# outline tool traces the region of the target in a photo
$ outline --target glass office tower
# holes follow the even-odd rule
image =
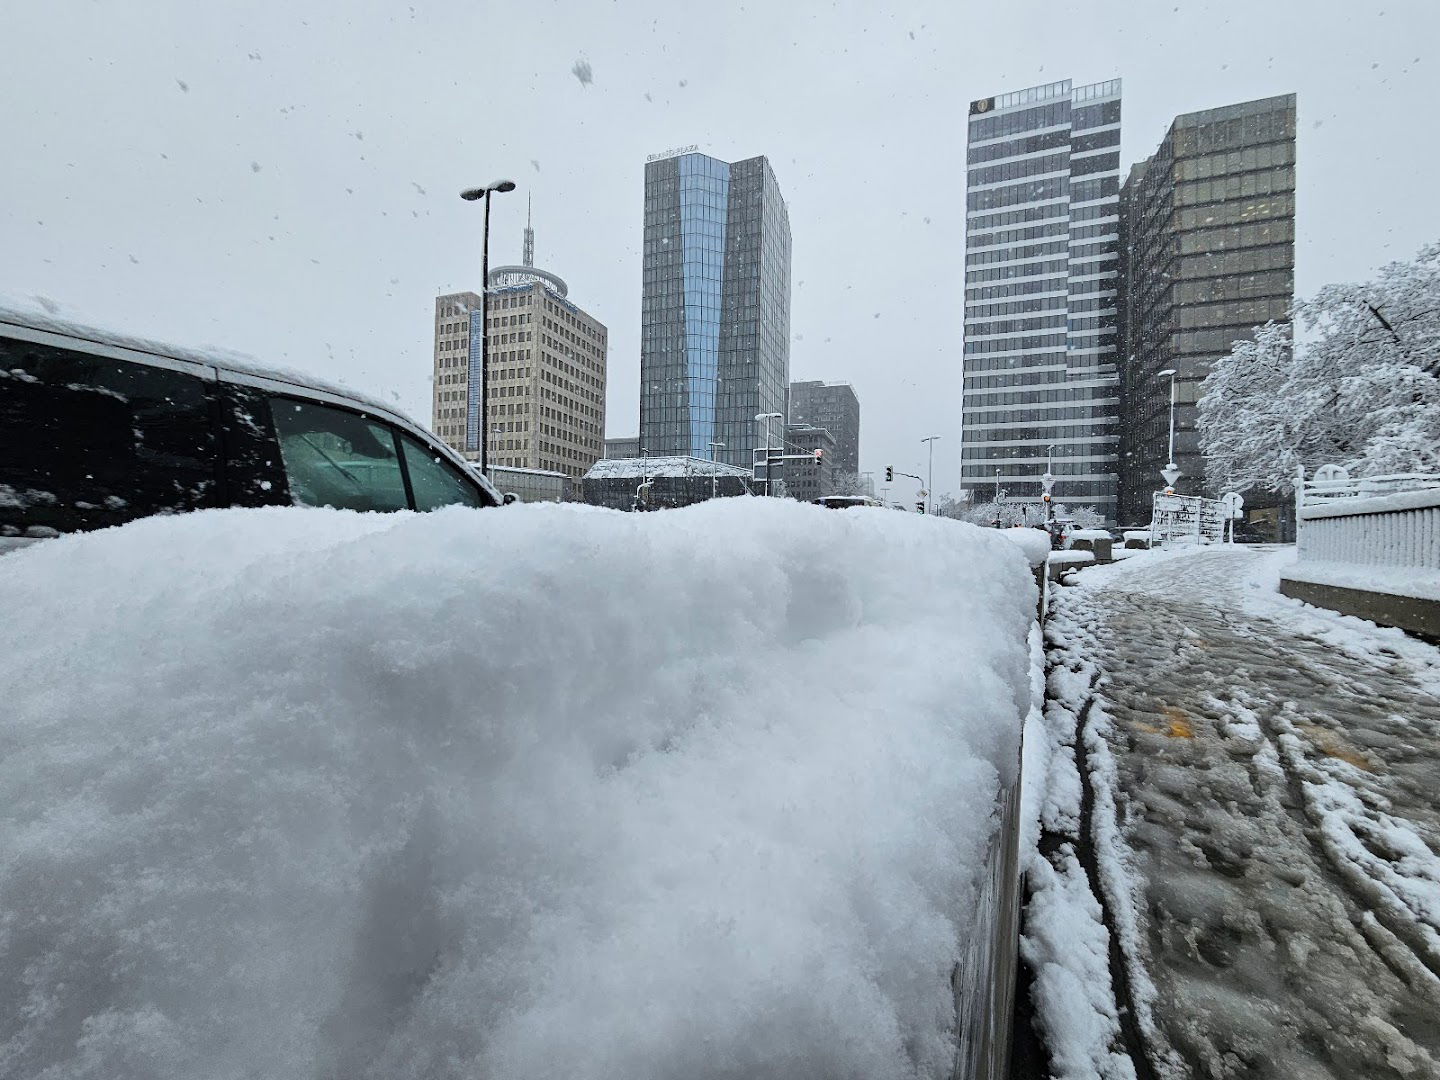
[[[1270,320],[1287,321],[1293,301],[1296,167],[1296,97],[1288,94],[1177,116],[1155,153],[1132,168],[1121,193],[1125,232],[1122,305],[1123,345],[1121,511],[1127,522],[1147,522],[1169,451],[1170,378],[1161,371],[1175,370],[1175,461],[1181,472],[1176,491],[1213,497],[1222,494],[1206,483],[1196,427],[1198,388],[1217,358],[1228,354],[1234,341],[1252,337],[1253,328]],[[1246,498],[1253,508],[1261,496],[1254,492]]]
[[[708,458],[750,468],[753,448],[763,444],[764,426],[753,419],[760,413],[786,413],[790,330],[790,233],[787,211],[768,160],[762,156],[729,163],[691,151],[646,163],[641,346],[640,445],[653,456],[680,454]],[[785,421],[776,420],[771,427],[777,447]]]
[[[970,103],[968,131],[962,447],[962,483],[974,501],[987,501],[1003,490],[1010,501],[1032,506],[1039,521],[1042,476],[1050,459],[1057,502],[1091,507],[1113,522],[1116,513],[1118,420],[1116,318],[1121,82],[1114,80],[1075,88],[1066,80]]]

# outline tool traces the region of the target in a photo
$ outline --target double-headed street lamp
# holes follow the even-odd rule
[[[1165,481],[1167,492],[1172,492],[1175,483],[1181,474],[1179,469],[1175,462],[1175,445],[1176,369],[1165,369],[1157,373],[1157,377],[1170,377],[1170,397],[1168,459],[1166,467],[1162,472],[1162,477]]]
[[[481,475],[487,475],[488,455],[488,330],[488,243],[490,212],[490,197],[492,193],[513,191],[517,185],[511,180],[499,180],[486,186],[462,190],[460,194],[464,201],[484,200],[484,219],[482,236],[481,341],[479,383],[478,422],[473,432],[467,420],[466,451],[478,450]],[[467,374],[467,413],[476,393],[474,371]]]
[[[756,422],[765,421],[765,495],[770,496],[772,492],[771,477],[772,461],[771,463],[770,424],[771,419],[783,419],[785,414],[777,412],[757,414],[755,418]]]

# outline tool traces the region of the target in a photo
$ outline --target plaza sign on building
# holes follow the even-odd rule
[[[698,143],[687,146],[675,148],[663,152],[650,155],[646,158],[647,163],[659,160],[691,153],[698,151]]]

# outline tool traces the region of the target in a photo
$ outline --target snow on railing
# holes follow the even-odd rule
[[[1411,473],[1352,478],[1339,466],[1322,466],[1311,480],[1300,479],[1296,486],[1297,558],[1298,567],[1371,568],[1381,574],[1405,571],[1440,577],[1440,474]]]
[[[1304,506],[1327,504],[1335,499],[1376,497],[1402,492],[1440,489],[1440,473],[1412,473],[1357,477],[1351,478],[1344,470],[1334,466],[1322,466],[1316,473],[1316,478],[1301,483],[1299,505]]]

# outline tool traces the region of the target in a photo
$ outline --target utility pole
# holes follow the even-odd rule
[[[775,413],[756,414],[756,421],[764,421],[765,425],[765,494],[768,498],[772,493],[771,477],[772,471],[772,466],[770,421],[777,418],[784,419],[784,413],[773,412]]]
[[[710,446],[712,466],[716,463],[716,452],[717,448],[723,448],[727,445],[722,441],[710,440],[708,445]],[[712,499],[716,498],[718,493],[718,478],[716,473],[712,467]]]
[[[926,514],[933,512],[934,499],[933,490],[933,443],[941,436],[931,436],[921,439],[922,443],[928,444],[929,450],[929,462],[927,471],[926,494]]]

